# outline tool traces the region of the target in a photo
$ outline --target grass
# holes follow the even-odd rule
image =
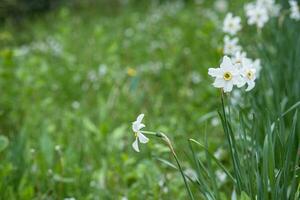
[[[0,109],[0,134],[8,138],[9,143],[0,137],[0,199],[60,199],[71,197],[78,199],[142,199],[188,199],[181,175],[189,180],[188,184],[195,199],[228,199],[234,188],[242,199],[292,199],[299,190],[299,156],[295,156],[299,147],[299,115],[297,111],[300,99],[299,80],[299,27],[286,18],[284,24],[278,27],[274,19],[260,35],[252,28],[244,28],[241,35],[243,45],[252,57],[261,57],[264,69],[254,91],[243,95],[237,106],[231,103],[232,96],[226,97],[222,108],[220,92],[211,86],[211,80],[207,74],[207,68],[218,66],[222,53],[222,33],[220,29],[224,15],[214,10],[212,2],[200,4],[167,3],[157,4],[148,2],[120,5],[115,10],[113,6],[101,7],[61,8],[37,18],[29,19],[17,26],[10,22],[2,25],[0,35]],[[147,146],[142,146],[139,155],[130,148],[134,138],[130,125],[141,111],[145,114],[145,122],[147,130],[157,130],[167,134],[176,152],[175,161],[164,143],[152,138]],[[233,1],[228,5],[239,14],[242,1]],[[227,179],[222,182],[216,171],[227,173]],[[259,42],[254,44],[253,35],[257,36]],[[181,170],[178,174],[176,162]],[[290,198],[285,197],[289,190]],[[221,156],[215,154],[219,149]]]
[[[206,75],[207,67],[213,65],[217,59],[217,44],[211,44],[210,35],[220,34],[215,30],[216,23],[202,12],[203,8],[178,4],[150,5],[144,9],[133,5],[121,8],[119,12],[112,16],[102,14],[96,9],[86,9],[72,10],[64,7],[39,19],[29,20],[20,27],[7,23],[1,34],[6,39],[1,40],[4,45],[1,51],[1,133],[9,138],[10,143],[7,149],[1,152],[1,199],[54,199],[73,196],[79,199],[114,199],[126,196],[130,199],[137,199],[144,195],[154,199],[161,198],[184,198],[185,194],[179,174],[160,163],[157,158],[169,159],[169,155],[164,145],[151,142],[148,148],[142,147],[142,154],[136,154],[130,146],[133,140],[130,124],[141,111],[146,114],[147,126],[171,133],[169,137],[180,142],[175,145],[179,148],[186,143],[185,137],[199,134],[198,125],[202,123],[201,117],[214,106],[214,90],[209,85]],[[56,144],[60,146],[61,150],[55,151]],[[216,144],[220,141],[212,141]]]

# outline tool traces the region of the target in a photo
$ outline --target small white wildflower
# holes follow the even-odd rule
[[[163,187],[163,193],[165,193],[165,194],[169,192],[168,187],[164,186],[166,187]]]
[[[219,160],[223,157],[224,153],[223,149],[222,148],[218,148],[216,152],[214,154],[215,157]]]
[[[221,183],[224,183],[225,182],[227,178],[227,174],[223,171],[219,170],[217,170],[216,173],[217,178],[219,179]]]
[[[56,145],[55,148],[56,151],[60,151],[61,149],[60,145]]]
[[[77,200],[73,197],[66,197],[68,198],[64,198],[64,200]]]
[[[219,125],[219,119],[217,117],[213,117],[215,118],[212,118],[211,123],[212,127],[213,125],[214,127]]]
[[[246,84],[247,84],[246,92],[247,91],[249,91],[253,89],[255,85],[256,75],[256,70],[253,66],[251,62],[251,60],[244,58],[242,61],[242,66],[241,73],[242,79],[240,87]]]
[[[262,29],[266,22],[267,23],[269,19],[267,8],[258,4],[249,3],[251,4],[247,4],[245,8],[247,19],[248,17],[248,21],[247,21],[249,25],[255,25],[259,28]]]
[[[295,20],[298,21],[300,20],[300,9],[298,4],[295,0],[291,0],[289,1],[290,9],[291,14],[290,12],[290,18]]]
[[[228,56],[224,56],[223,59],[223,60],[219,68],[209,68],[208,74],[211,76],[216,78],[213,84],[214,87],[219,88],[223,88],[224,92],[231,92],[233,88],[234,85],[240,85],[241,78],[240,75],[238,68],[235,66],[233,64],[231,60]]]
[[[101,64],[100,66],[99,64],[98,72],[100,76],[104,76],[107,72],[107,66],[105,64]]]
[[[241,30],[242,26],[241,28],[241,18],[237,16],[233,16],[233,14],[232,13],[228,13],[225,18],[223,24],[223,30],[224,32],[229,34],[232,35],[236,35],[237,32]]]
[[[201,82],[201,75],[200,77],[199,73],[195,72],[192,72],[191,77],[192,82],[195,84],[197,84]]]
[[[31,154],[35,154],[36,150],[33,148],[31,148],[30,151]]]
[[[125,196],[124,196],[120,199],[123,200],[127,200],[129,199]]]
[[[242,47],[238,45],[239,39],[237,38],[233,38],[231,39],[227,36],[225,36],[224,39],[224,54],[227,55],[235,55],[236,52],[241,51]]]
[[[132,130],[134,131],[135,135],[135,140],[132,144],[133,149],[138,152],[139,152],[139,150],[138,141],[142,143],[147,143],[149,140],[145,135],[141,133],[141,129],[145,127],[145,125],[141,123],[144,117],[144,114],[140,114],[137,118],[132,124]]]
[[[215,0],[214,7],[215,9],[220,12],[224,12],[223,13],[227,11],[228,7],[228,4],[226,0],[217,0],[216,2]]]
[[[73,101],[72,104],[72,108],[74,109],[78,109],[80,107],[80,103],[77,101]]]

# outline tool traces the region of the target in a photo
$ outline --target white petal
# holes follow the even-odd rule
[[[133,149],[137,152],[141,152],[139,150],[138,143],[138,139],[136,138],[134,142],[132,144]]]
[[[140,142],[143,143],[147,143],[149,140],[146,136],[139,132],[138,134],[137,132],[137,135],[139,139]]]
[[[232,66],[232,62],[230,58],[228,56],[224,56],[222,62],[220,66],[222,68],[227,68],[228,66]]]
[[[255,82],[253,81],[249,81],[247,82],[248,86],[246,89],[246,91],[249,91],[253,89],[255,85]]]
[[[136,121],[140,123],[141,123],[142,119],[143,121],[144,115],[145,114],[141,114],[137,117]]]
[[[142,124],[139,124],[138,130],[140,130],[145,127],[145,125],[141,123]]]
[[[138,122],[136,121],[132,123],[132,130],[135,132],[137,132],[141,129],[139,129],[141,124]]]
[[[231,92],[233,87],[233,83],[228,81],[227,81],[223,89],[224,89],[224,92]]]
[[[246,82],[245,78],[241,77],[239,77],[236,82],[235,84],[236,84],[238,88],[239,88],[243,87],[246,83]]]
[[[219,88],[223,88],[225,84],[225,80],[222,78],[216,78],[213,84],[214,87]]]
[[[222,70],[221,72],[220,68],[209,68],[208,73],[210,76],[214,77],[218,77],[222,76]]]

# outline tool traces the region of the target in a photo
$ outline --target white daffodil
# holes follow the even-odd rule
[[[262,7],[266,8],[266,9],[268,13],[269,17],[278,17],[280,13],[281,7],[281,5],[280,4],[276,4],[275,0],[257,0],[256,2],[256,6]]]
[[[224,92],[228,92],[232,91],[233,86],[236,85],[240,86],[241,77],[238,69],[232,62],[230,58],[228,56],[225,56],[224,55],[223,60],[219,68],[209,68],[208,74],[211,76],[216,78],[213,84],[214,87],[219,88],[223,88]]]
[[[253,66],[253,64],[250,59],[244,58],[242,61],[242,69],[240,71],[242,78],[242,79],[239,86],[243,86],[243,85],[247,84],[246,92],[247,91],[249,91],[253,89],[255,85],[256,75],[256,70]]]
[[[249,25],[255,25],[259,28],[263,28],[263,27],[268,21],[269,20],[268,11],[266,7],[259,4],[255,4],[251,3],[245,6],[246,15],[248,19],[248,21],[247,21]]]
[[[296,20],[296,21],[300,20],[300,9],[298,4],[295,0],[291,0],[289,1],[290,7],[290,13],[291,11],[290,16],[290,18]]]
[[[238,45],[239,40],[238,38],[234,38],[230,39],[229,36],[225,36],[224,39],[224,50],[223,50],[225,55],[235,55],[236,52],[241,51],[242,47]]]
[[[232,13],[228,13],[225,18],[223,24],[223,30],[226,34],[227,33],[231,35],[235,35],[238,31],[240,31],[242,27],[241,26],[241,18],[237,16],[235,18]]]
[[[246,58],[246,52],[239,51],[235,53],[234,57],[232,57],[232,62],[238,66],[239,67],[241,66],[242,60],[242,59]]]
[[[145,127],[146,126],[142,123],[143,117],[144,119],[144,114],[140,114],[137,118],[132,124],[132,130],[134,131],[135,135],[135,140],[132,144],[133,149],[138,152],[139,152],[139,149],[138,142],[145,143],[147,143],[149,140],[145,135],[141,133],[141,129]]]

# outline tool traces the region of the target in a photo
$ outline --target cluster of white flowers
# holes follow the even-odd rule
[[[259,29],[263,28],[266,23],[268,22],[271,17],[275,17],[279,16],[281,8],[281,6],[280,5],[275,3],[275,0],[257,0],[257,1],[249,3],[245,5],[245,10],[248,21],[247,21],[249,25],[256,25]]]
[[[243,58],[242,57],[241,62],[234,62],[232,61],[234,60],[227,56],[224,56],[221,64],[219,68],[209,68],[208,74],[213,77],[215,78],[215,80],[213,84],[215,88],[222,88],[224,92],[231,92],[233,88],[233,86],[238,86],[236,87],[240,88],[247,84],[246,92],[247,91],[249,91],[253,89],[255,85],[256,75],[256,69],[254,68],[253,61],[247,58]]]
[[[242,48],[239,44],[239,39],[236,35],[242,28],[240,16],[235,16],[229,12],[225,17],[223,24],[223,32],[226,34],[224,38],[224,46],[223,51],[224,55],[223,60],[219,68],[210,68],[208,74],[215,78],[213,85],[217,88],[222,88],[224,92],[231,92],[234,86],[240,87],[247,85],[246,92],[254,89],[256,77],[257,79],[261,70],[261,63],[259,59],[253,59],[247,58],[247,54],[243,52]],[[279,16],[282,7],[274,1],[276,0],[256,0],[245,5],[245,13],[248,25],[256,25],[257,28],[262,29],[269,20],[270,18]],[[300,11],[298,3],[294,0],[289,0],[290,8],[290,19],[300,20]]]
[[[300,9],[298,4],[295,0],[291,0],[289,1],[290,7],[290,18],[295,20],[298,21],[300,20]]]

